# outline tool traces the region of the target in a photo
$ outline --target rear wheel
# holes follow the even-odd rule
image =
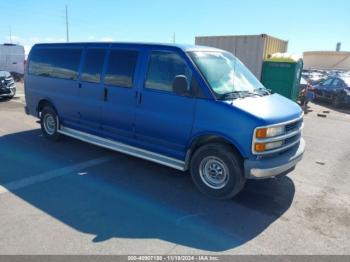
[[[53,141],[58,141],[60,138],[60,134],[56,131],[58,131],[58,116],[56,112],[52,107],[48,106],[47,106],[42,110],[41,115],[41,130],[45,137]]]
[[[214,143],[201,146],[194,154],[191,161],[191,175],[195,184],[200,191],[216,199],[228,199],[232,198],[241,191],[245,184],[246,180],[243,173],[242,162],[241,158],[232,149],[229,145]]]

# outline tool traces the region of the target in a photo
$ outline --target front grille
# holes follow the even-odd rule
[[[15,86],[15,83],[13,78],[11,77],[9,77],[5,79],[5,85],[9,88],[11,88]]]
[[[301,136],[301,135],[299,132],[298,134],[292,137],[288,138],[284,140],[284,145],[287,145],[292,144],[292,143],[297,141],[300,140]]]
[[[301,119],[299,120],[295,121],[297,122],[293,122],[291,123],[286,125],[285,127],[286,133],[294,131],[300,128],[303,122],[303,120]]]
[[[301,130],[303,126],[303,118],[301,117],[285,124],[285,133],[282,135],[275,137],[260,139],[255,138],[255,133],[254,135],[254,139],[253,146],[256,142],[263,143],[267,143],[280,141],[284,142],[282,146],[278,148],[269,150],[262,152],[255,152],[253,147],[253,153],[257,155],[271,155],[277,153],[282,153],[287,151],[299,142],[301,138]],[[282,123],[281,122],[280,126],[284,124]]]

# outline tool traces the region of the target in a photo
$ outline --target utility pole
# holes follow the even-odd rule
[[[68,7],[66,4],[65,8],[66,14],[66,41],[69,42],[69,30],[68,15]]]
[[[9,32],[10,42],[12,45],[12,29],[10,25],[9,27]]]
[[[173,36],[173,42],[175,45],[176,41],[176,33],[174,31]]]

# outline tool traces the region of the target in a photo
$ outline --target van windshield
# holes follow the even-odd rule
[[[188,53],[203,75],[218,99],[227,99],[238,98],[255,95],[261,96],[270,94],[268,90],[264,87],[250,71],[241,61],[229,53],[217,51],[196,51]]]

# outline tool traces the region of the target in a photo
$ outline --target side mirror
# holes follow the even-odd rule
[[[189,94],[188,86],[187,77],[183,75],[179,75],[175,77],[173,84],[173,90],[175,93],[175,94],[183,96]]]

